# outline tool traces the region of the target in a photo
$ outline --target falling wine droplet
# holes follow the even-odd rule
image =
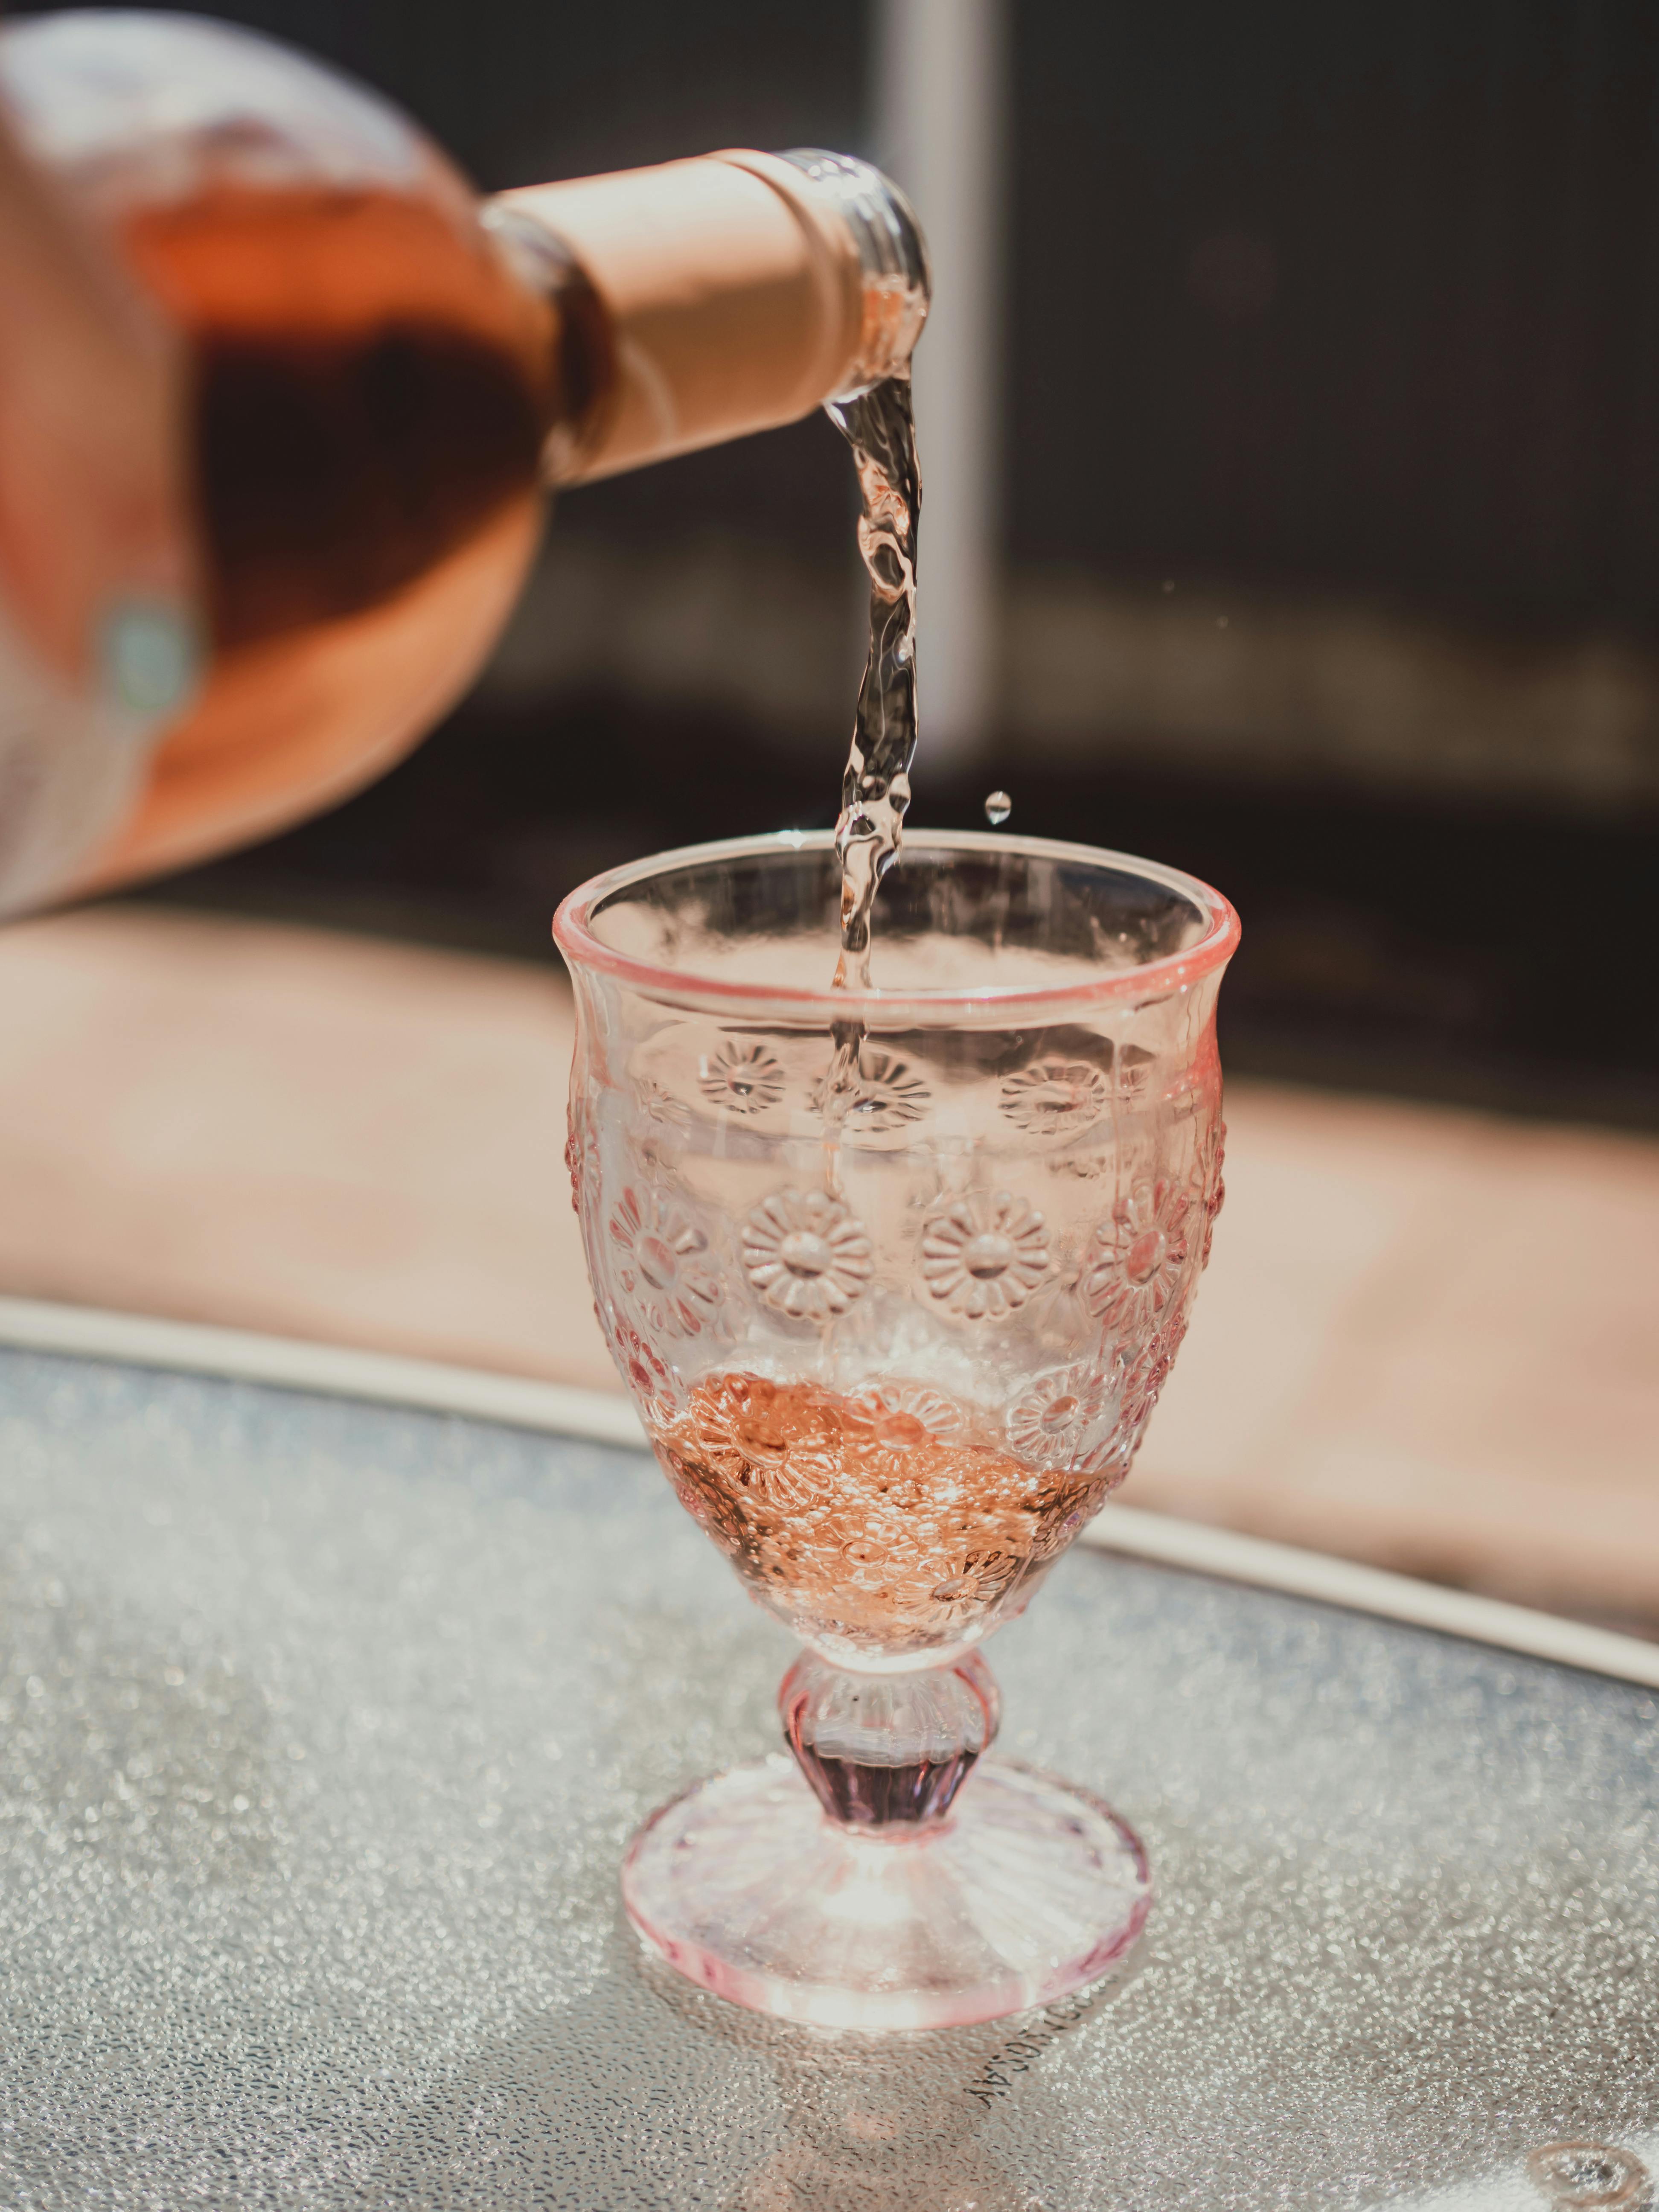
[[[1008,819],[1012,812],[1012,802],[1007,792],[998,789],[989,793],[984,800],[984,811],[988,823],[994,827],[999,827]]]

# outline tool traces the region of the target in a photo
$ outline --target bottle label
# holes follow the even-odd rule
[[[47,902],[73,884],[136,803],[147,775],[152,748],[166,720],[111,701],[78,694],[47,668],[21,636],[0,600],[0,916],[12,915]]]

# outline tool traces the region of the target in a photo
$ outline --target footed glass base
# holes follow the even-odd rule
[[[1100,1802],[1046,1776],[991,1759],[979,1762],[947,1818],[877,1833],[832,1821],[793,1762],[781,1753],[699,1783],[658,1811],[634,1837],[623,1869],[623,1902],[639,1933],[689,1978],[750,2009],[823,2026],[879,2030],[969,2025],[1048,2002],[1095,1978],[1133,1944],[1152,1898],[1146,1856],[1136,1835]]]

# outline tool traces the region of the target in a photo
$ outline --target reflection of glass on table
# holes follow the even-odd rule
[[[664,856],[599,878],[566,902],[555,927],[576,982],[579,1019],[568,1155],[601,1324],[675,1488],[758,1599],[808,1644],[780,1693],[794,1767],[779,1757],[705,1782],[655,1815],[629,1850],[623,1893],[640,1930],[693,1978],[754,2007],[836,2025],[919,2026],[994,2017],[1087,1981],[1133,1941],[1150,1896],[1139,1843],[1103,1805],[1060,1783],[983,1757],[997,1728],[997,1689],[975,1647],[1026,1605],[1048,1567],[1125,1474],[1180,1342],[1223,1192],[1215,999],[1238,925],[1224,899],[1176,872],[1082,848],[980,835],[915,835],[884,890],[877,992],[832,993],[839,880],[828,835],[761,839]],[[861,1023],[858,1079],[839,1124],[826,1093],[835,1039]]]

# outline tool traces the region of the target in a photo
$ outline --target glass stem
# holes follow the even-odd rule
[[[1000,1702],[994,1676],[976,1652],[936,1668],[899,1674],[871,1674],[840,1669],[808,1650],[792,1667],[780,1687],[779,1705],[786,1740],[826,1814],[843,1826],[894,1839],[912,1837],[944,1821],[961,1785],[996,1733]]]

